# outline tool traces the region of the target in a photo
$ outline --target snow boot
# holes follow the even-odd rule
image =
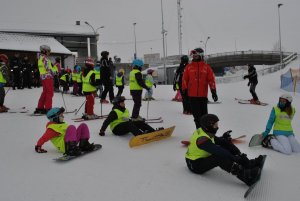
[[[80,150],[84,152],[86,152],[93,151],[95,147],[94,143],[90,144],[92,143],[89,143],[88,139],[81,139],[79,145]]]
[[[65,145],[66,145],[65,148],[66,151],[65,152],[66,155],[73,156],[77,156],[81,155],[81,152],[78,146],[77,147],[77,143],[76,141],[72,141],[70,142],[66,142]]]
[[[262,144],[263,147],[272,149],[272,146],[270,141],[273,139],[275,139],[275,136],[273,135],[268,135],[263,139]]]
[[[257,167],[261,168],[263,164],[263,158],[265,158],[261,155],[260,154],[257,158],[253,159],[248,159],[247,155],[243,153],[239,155],[241,159],[239,160],[241,161],[239,161],[242,166],[246,168],[252,168]]]
[[[240,165],[236,163],[233,163],[233,165],[231,169],[231,173],[234,175],[236,175],[238,179],[242,181],[249,186],[250,186],[256,182],[260,173],[261,169],[257,167],[252,168],[248,169],[247,169]]]
[[[5,107],[1,106],[0,107],[0,113],[4,113],[8,111]]]
[[[90,115],[85,114],[81,117],[86,120],[91,120],[99,118],[98,117],[98,116],[94,114]]]
[[[35,109],[34,114],[46,114],[47,112],[47,110],[42,108],[36,108],[36,111]]]

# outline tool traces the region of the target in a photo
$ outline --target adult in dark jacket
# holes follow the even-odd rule
[[[104,86],[104,90],[101,95],[101,99],[100,102],[103,103],[109,103],[106,100],[107,93],[109,93],[109,98],[111,103],[114,98],[113,83],[113,78],[111,72],[110,65],[108,60],[109,52],[105,51],[102,51],[101,53],[101,57],[100,61],[101,65],[100,71],[101,77],[101,81]]]
[[[146,86],[141,73],[142,66],[144,65],[143,61],[139,59],[135,59],[134,61],[133,59],[132,65],[133,67],[131,73],[130,71],[129,81],[130,81],[129,85],[130,89],[130,93],[133,99],[134,103],[131,119],[135,121],[136,120],[137,121],[144,120],[143,118],[139,116],[140,109],[142,100],[142,94],[143,88],[147,90],[150,90],[150,88]]]
[[[29,62],[28,57],[26,56],[24,56],[22,63],[22,67],[23,75],[22,73],[23,79],[23,87],[27,87],[27,88],[31,89],[32,84],[33,72],[33,64]]]
[[[129,117],[129,112],[127,108],[126,110],[125,103],[125,97],[123,96],[117,96],[113,101],[114,106],[106,119],[103,123],[99,133],[100,137],[105,135],[105,131],[108,126],[110,126],[110,128],[114,134],[119,136],[131,133],[135,136],[155,131],[155,129],[154,129],[143,121],[132,121]]]
[[[253,64],[249,64],[248,67],[248,74],[243,77],[245,79],[249,79],[248,86],[250,86],[250,92],[253,98],[250,101],[250,102],[255,104],[259,104],[259,100],[255,91],[256,87],[256,86],[258,83],[257,74],[256,69]]]
[[[183,55],[181,58],[181,62],[179,66],[176,71],[173,83],[173,90],[176,91],[176,86],[178,83],[179,88],[182,98],[183,110],[183,114],[192,114],[189,101],[189,97],[188,97],[187,93],[183,93],[182,86],[182,79],[185,68],[188,64],[189,63],[189,59],[187,55]]]
[[[201,127],[195,131],[190,139],[190,143],[187,151],[185,156],[186,160],[187,168],[194,173],[198,174],[202,174],[216,167],[219,167],[227,172],[237,176],[237,178],[244,182],[249,186],[255,182],[262,166],[263,162],[263,156],[260,156],[254,159],[250,160],[248,159],[246,154],[241,153],[240,151],[231,141],[230,131],[225,132],[222,137],[217,137],[216,134],[219,127],[218,126],[219,119],[216,115],[212,114],[207,114],[202,116],[201,121]]]
[[[202,116],[208,113],[207,103],[208,101],[208,85],[211,91],[212,97],[215,102],[219,99],[217,95],[216,90],[215,76],[213,71],[209,64],[204,61],[204,52],[201,48],[197,48],[191,51],[191,55],[193,56],[192,62],[186,66],[183,76],[182,81],[182,88],[183,94],[188,94],[191,106],[191,110],[194,118],[195,124],[197,129],[200,128],[200,120]]]
[[[10,66],[12,78],[13,84],[13,89],[14,91],[17,86],[17,89],[22,89],[22,81],[21,77],[22,65],[21,61],[19,57],[20,56],[19,53],[15,53],[13,57],[10,61]]]

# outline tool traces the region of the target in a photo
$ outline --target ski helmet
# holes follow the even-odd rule
[[[133,59],[132,66],[142,67],[144,64],[144,62],[143,61],[139,59],[135,59],[134,61]]]
[[[291,95],[286,93],[287,94],[283,94],[279,97],[286,100],[291,103],[293,100],[292,96]]]
[[[199,56],[200,56],[201,59],[205,58],[204,57],[204,52],[202,48],[196,48],[190,52],[190,55],[194,57],[192,58]]]
[[[87,66],[94,67],[94,59],[90,57],[88,57],[85,61],[85,65]]]
[[[79,72],[81,71],[81,66],[77,65],[76,67],[76,71]]]
[[[6,65],[8,62],[8,58],[6,54],[0,54],[0,61],[4,62]]]
[[[112,103],[115,105],[120,104],[118,103],[123,102],[127,99],[123,96],[117,96],[113,99]]]
[[[147,74],[152,74],[154,71],[155,70],[149,69],[147,70]]]
[[[213,126],[217,121],[218,123],[219,119],[216,115],[212,114],[206,114],[202,116],[200,120],[201,127],[204,131],[214,134],[217,132],[218,128],[214,128]]]
[[[57,107],[55,107],[53,108],[48,111],[46,115],[49,120],[53,122],[59,122],[59,115],[63,113],[65,110],[63,107],[59,108]]]
[[[109,54],[109,52],[107,51],[102,51],[101,54],[102,57],[110,55]]]
[[[190,62],[189,61],[189,57],[187,55],[183,55],[181,58],[181,62],[186,63]]]
[[[47,45],[41,45],[40,48],[41,53],[46,54],[46,53],[50,53],[51,52],[51,48]]]

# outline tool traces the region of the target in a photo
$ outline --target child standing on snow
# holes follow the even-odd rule
[[[300,147],[299,143],[296,139],[293,130],[292,125],[292,121],[295,114],[295,108],[291,104],[293,99],[291,95],[287,94],[280,95],[279,101],[277,105],[273,107],[267,123],[265,131],[261,134],[264,139],[261,145],[266,148],[271,148],[275,150],[288,155],[293,152],[300,153]],[[273,135],[269,135],[269,134],[273,126]]]
[[[260,103],[256,93],[255,90],[256,86],[258,83],[257,74],[256,69],[253,64],[248,64],[248,74],[243,77],[245,79],[249,78],[248,86],[250,86],[250,92],[253,98],[249,101],[253,104],[258,104]]]
[[[152,69],[148,69],[150,70],[147,70],[147,75],[145,79],[145,83],[148,88],[149,86],[149,90],[146,91],[145,95],[143,100],[145,101],[150,100],[156,100],[152,97],[153,93],[153,85],[156,89],[156,85],[155,83],[152,75],[154,71]]]
[[[249,186],[255,182],[262,166],[264,157],[260,155],[260,156],[254,159],[250,160],[248,159],[246,154],[241,153],[239,149],[231,142],[231,137],[228,131],[224,133],[222,137],[217,137],[216,134],[219,127],[218,125],[219,119],[216,115],[212,114],[205,114],[200,118],[201,127],[195,131],[190,139],[190,143],[187,151],[185,156],[186,160],[187,166],[191,172],[198,174],[203,174],[208,171],[216,167],[219,167],[227,172],[232,174],[245,183]]]
[[[123,92],[125,83],[124,76],[124,69],[120,69],[115,78],[115,84],[118,89],[117,95],[115,96],[121,96]]]
[[[47,151],[42,148],[43,144],[50,140],[55,147],[61,152],[67,155],[74,156],[80,155],[82,151],[90,151],[94,149],[94,144],[89,143],[90,134],[88,126],[84,123],[80,124],[77,129],[74,125],[68,125],[65,121],[64,123],[64,118],[63,114],[66,109],[62,108],[55,107],[47,112],[47,117],[50,121],[46,124],[46,130],[42,137],[39,139],[35,147],[35,151],[38,153],[46,153]],[[77,145],[79,141],[79,147]]]
[[[8,63],[8,57],[4,54],[0,54],[0,113],[5,112],[7,112],[9,108],[8,109],[5,105],[4,107],[5,94],[5,90],[4,88],[6,84],[9,80],[8,69],[7,65]]]

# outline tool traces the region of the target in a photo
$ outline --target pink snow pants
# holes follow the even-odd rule
[[[90,134],[88,126],[84,123],[81,123],[76,130],[76,127],[73,125],[69,125],[66,132],[64,140],[66,142],[74,141],[78,142],[82,139],[88,139],[90,138]]]

